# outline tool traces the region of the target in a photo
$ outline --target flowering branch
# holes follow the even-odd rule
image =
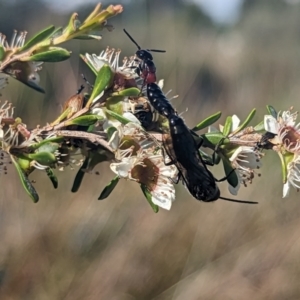
[[[122,178],[133,181],[139,184],[147,200],[155,212],[162,208],[169,210],[175,198],[175,184],[183,183],[194,198],[207,202],[219,199],[235,201],[221,196],[215,178],[207,166],[214,166],[222,162],[229,190],[233,195],[237,195],[240,187],[252,182],[256,176],[260,176],[261,161],[264,156],[263,150],[272,150],[278,153],[282,165],[283,175],[283,196],[287,197],[291,186],[300,189],[299,125],[295,125],[298,113],[287,111],[278,114],[272,106],[267,106],[268,113],[258,125],[250,125],[256,112],[253,109],[242,123],[236,115],[227,117],[225,124],[216,128],[212,126],[221,118],[221,112],[217,112],[199,123],[190,130],[162,92],[163,84],[161,79],[156,85],[155,67],[151,53],[139,48],[134,56],[125,59],[119,65],[120,51],[108,47],[98,55],[88,53],[80,56],[96,75],[91,94],[82,94],[83,87],[66,101],[62,113],[53,121],[30,131],[20,117],[14,117],[14,106],[6,100],[0,108],[0,146],[1,170],[6,172],[9,162],[14,165],[19,175],[23,187],[35,203],[40,199],[29,177],[33,171],[44,171],[56,189],[59,185],[55,170],[62,170],[67,167],[79,167],[71,192],[77,192],[85,174],[91,172],[97,164],[108,161],[115,176],[99,195],[99,200],[107,198]],[[36,34],[31,40],[25,43],[26,32],[15,33],[10,44],[4,35],[0,35],[0,89],[5,88],[9,75],[40,92],[45,92],[39,85],[39,73],[42,62],[57,62],[70,58],[70,53],[67,49],[56,46],[66,41],[77,38],[86,39],[100,39],[100,31],[104,28],[111,30],[112,26],[107,24],[107,19],[122,12],[122,5],[111,5],[104,10],[99,3],[93,11],[83,22],[79,22],[78,13],[73,13],[66,28],[57,28],[50,26]],[[205,129],[205,133],[197,134]]]

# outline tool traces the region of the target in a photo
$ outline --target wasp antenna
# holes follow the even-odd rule
[[[130,39],[137,47],[140,51],[141,48],[137,43],[125,29],[125,27],[123,30],[125,33]]]
[[[83,73],[81,75],[86,84],[87,84],[92,90],[93,86],[87,79]]]
[[[148,49],[146,50],[152,52],[156,52],[165,53],[166,51],[167,50],[162,50],[152,49]]]
[[[80,94],[83,90],[85,87],[84,85],[81,85],[79,89],[77,90],[77,94]]]
[[[258,202],[251,201],[241,200],[237,200],[229,198],[221,197],[218,198],[226,201],[227,201],[239,203],[250,204],[258,204]]]

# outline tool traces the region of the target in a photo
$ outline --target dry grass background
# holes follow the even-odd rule
[[[70,190],[76,170],[68,170],[60,174],[58,190],[53,190],[45,174],[36,172],[32,175],[41,199],[38,204],[32,204],[22,189],[15,171],[10,168],[8,176],[1,175],[0,214],[0,299],[50,300],[59,299],[113,299],[120,300],[143,299],[223,299],[300,299],[300,243],[299,239],[300,217],[299,194],[294,190],[288,199],[282,199],[281,172],[276,154],[268,153],[261,171],[262,175],[239,194],[239,198],[260,201],[258,206],[242,205],[220,201],[208,204],[195,201],[182,186],[177,188],[177,199],[170,212],[161,210],[158,215],[153,213],[136,185],[130,182],[121,182],[109,198],[101,202],[96,200],[105,184],[113,177],[107,165],[99,166],[100,176],[88,174],[78,193],[72,194]],[[214,26],[194,8],[170,0],[162,7],[160,1],[134,1],[134,6],[126,5],[123,15],[112,21],[116,28],[113,33],[104,33],[103,42],[80,43],[76,41],[68,44],[74,55],[70,61],[55,65],[45,65],[42,75],[47,94],[42,96],[12,81],[2,98],[12,100],[26,123],[32,126],[52,120],[60,110],[60,104],[76,91],[81,82],[80,73],[84,72],[92,82],[93,77],[78,59],[77,53],[93,52],[98,53],[108,45],[122,48],[125,56],[131,54],[136,48],[121,31],[124,26],[142,46],[168,50],[166,54],[154,54],[159,77],[165,78],[166,91],[172,87],[173,93],[181,96],[172,102],[180,112],[190,108],[184,115],[187,123],[191,126],[210,114],[219,110],[223,111],[222,124],[227,116],[236,113],[242,120],[254,106],[258,109],[256,121],[261,120],[265,112],[265,104],[271,104],[281,111],[293,105],[299,110],[300,46],[300,7],[277,0],[271,4],[266,1],[247,1],[241,19],[236,25],[226,27]],[[20,1],[15,8],[0,1],[0,29],[7,34],[13,29],[26,29],[31,33],[52,23],[59,25],[66,23],[67,18],[47,10],[38,2],[33,2],[35,10],[25,1]],[[224,182],[220,187],[224,195],[229,196]],[[85,7],[81,14],[90,10]],[[221,168],[217,173],[221,177]]]

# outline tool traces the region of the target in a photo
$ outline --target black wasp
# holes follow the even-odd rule
[[[220,191],[216,183],[216,180],[205,164],[198,150],[200,146],[196,142],[188,127],[185,124],[182,118],[178,115],[157,84],[153,83],[147,84],[147,92],[148,98],[153,107],[162,115],[168,119],[170,132],[163,135],[163,145],[165,150],[171,161],[166,164],[175,164],[179,172],[179,179],[182,179],[189,192],[198,200],[209,202],[221,199],[234,202],[254,204],[258,202],[244,201],[225,198],[220,196]]]
[[[135,52],[136,56],[140,61],[139,65],[136,68],[136,73],[144,80],[143,85],[157,81],[156,80],[156,68],[154,63],[152,54],[149,52],[167,52],[164,50],[146,49],[141,49],[141,48],[125,29],[123,29],[125,33],[130,39],[137,47],[139,49]]]

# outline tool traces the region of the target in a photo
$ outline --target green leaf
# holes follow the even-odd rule
[[[1,44],[0,47],[0,60],[1,62],[4,58],[6,53],[4,48]]]
[[[112,93],[112,96],[122,96],[131,97],[135,97],[139,96],[141,92],[140,89],[139,89],[135,87],[130,87],[132,88],[128,88],[121,91]]]
[[[26,57],[23,59],[20,60],[25,61],[32,61],[51,62],[60,62],[65,60],[69,58],[70,56],[70,52],[67,50],[63,48],[59,47],[48,47],[43,51],[36,53],[28,57]]]
[[[108,161],[110,160],[107,155],[107,152],[105,150],[99,149],[95,151],[91,151],[90,156],[89,154],[90,159],[87,167],[87,171],[92,171],[96,165],[104,161]]]
[[[143,193],[151,207],[156,214],[159,210],[159,207],[152,202],[152,196],[147,187],[143,184],[140,185],[140,186],[143,192]]]
[[[84,22],[88,22],[97,16],[98,12],[99,14],[101,10],[101,5],[102,4],[98,3],[95,8],[85,20]]]
[[[287,172],[288,174],[287,168],[288,162],[292,159],[294,154],[283,156],[281,152],[278,152],[279,157],[281,161],[282,173],[283,183],[284,185],[287,181]]]
[[[15,167],[16,168],[22,184],[25,190],[29,196],[30,196],[34,203],[37,203],[39,199],[39,197],[36,191],[31,182],[25,173],[21,168],[14,158],[15,157],[11,156],[11,159]]]
[[[120,178],[117,175],[103,190],[98,198],[98,200],[102,200],[108,197],[114,189],[118,183]]]
[[[246,128],[253,118],[256,112],[256,109],[253,109],[249,114],[248,116],[242,124],[235,130],[231,133],[233,135],[239,132],[245,128]]]
[[[98,121],[102,121],[105,119],[101,116],[95,115],[90,114],[92,115],[87,115],[81,116],[72,120],[66,122],[66,126],[73,125],[88,126],[93,125]]]
[[[200,149],[199,148],[199,152],[201,157],[205,163],[209,165],[213,165],[215,164],[213,160],[212,156],[209,155]]]
[[[32,160],[34,160],[41,164],[42,165],[46,166],[50,166],[52,164],[56,162],[56,158],[54,154],[49,152],[37,152],[39,153],[27,154],[25,156]]]
[[[192,130],[194,131],[198,131],[207,127],[211,125],[217,121],[221,116],[222,113],[220,112],[218,112],[210,116],[201,122],[196,125]]]
[[[276,119],[277,119],[277,116],[278,114],[274,107],[270,105],[267,105],[266,107],[268,111],[270,114],[271,115]]]
[[[52,37],[53,39],[57,37],[62,35],[63,31],[63,28],[61,27],[57,27],[51,35],[51,39]]]
[[[35,153],[44,152],[55,153],[59,148],[59,144],[57,143],[49,142],[47,143],[46,143],[42,145],[38,148],[37,149]]]
[[[30,144],[30,149],[33,150],[35,150],[49,143],[62,143],[64,139],[65,138],[61,137],[57,136],[59,137],[54,137],[45,139],[42,141],[38,143],[31,145]]]
[[[97,75],[92,93],[86,107],[90,107],[94,100],[110,85],[114,75],[114,73],[109,65],[104,65],[99,71]]]
[[[46,171],[47,176],[48,176],[52,183],[54,188],[57,189],[58,185],[58,180],[56,176],[51,168],[47,168]]]
[[[203,145],[204,147],[208,147],[214,150],[216,146],[220,145],[221,140],[223,145],[229,141],[221,132],[210,132],[202,135],[201,136],[203,139]]]
[[[117,128],[116,128],[112,126],[111,126],[109,127],[108,127],[106,131],[107,135],[107,140],[109,141],[114,133],[117,131]]]
[[[130,122],[131,122],[130,120],[110,110],[106,109],[105,112],[110,116],[117,120],[122,124],[125,125]]]
[[[83,178],[85,174],[85,169],[86,169],[88,165],[89,159],[87,156],[83,164],[78,171],[75,177],[71,191],[72,192],[74,193],[78,191],[82,182]]]
[[[262,121],[254,127],[254,130],[257,132],[265,131],[264,125],[264,121]]]
[[[21,82],[27,86],[39,92],[44,94],[45,92],[45,90],[36,83],[33,81],[27,80],[29,79],[24,80],[16,78],[16,80],[20,81]],[[10,73],[9,75],[11,76]]]
[[[228,116],[225,123],[223,130],[223,134],[224,136],[228,136],[231,131],[232,127],[232,117],[230,116]]]
[[[52,35],[55,30],[55,26],[51,25],[50,26],[42,30],[29,40],[19,51],[24,51],[37,44],[41,42]]]
[[[232,171],[234,170],[231,164],[231,163],[227,157],[223,156],[222,159],[223,164],[225,173],[226,174],[228,183],[235,188],[238,184],[238,178],[236,172]]]

